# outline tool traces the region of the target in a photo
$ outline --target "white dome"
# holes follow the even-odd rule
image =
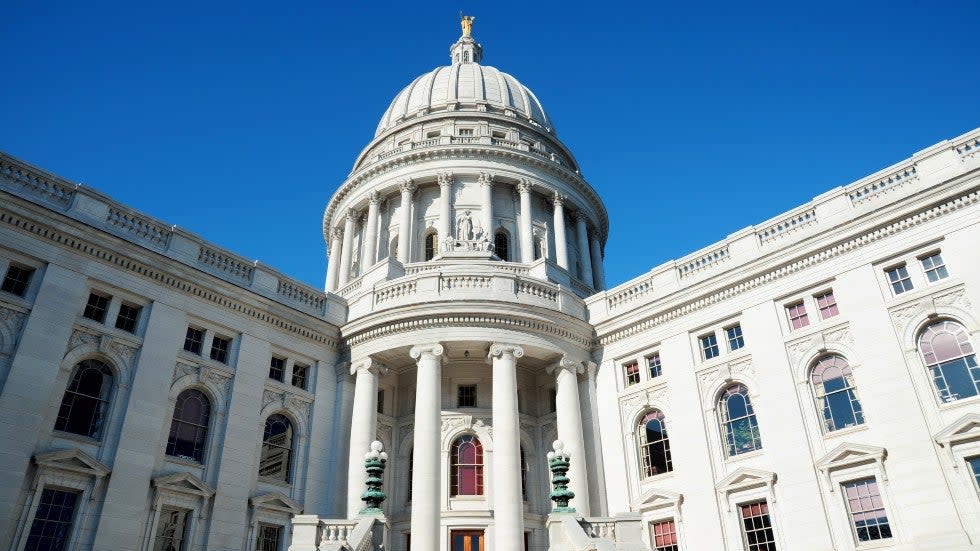
[[[376,137],[406,119],[416,115],[442,111],[470,112],[493,112],[503,114],[512,114],[523,120],[540,127],[548,133],[555,134],[551,122],[535,95],[515,78],[492,67],[470,62],[439,67],[418,77],[395,97],[381,119],[376,132]]]

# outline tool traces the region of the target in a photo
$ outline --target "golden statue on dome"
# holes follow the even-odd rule
[[[460,23],[463,37],[471,37],[473,21],[475,20],[475,16],[467,16],[460,13],[461,20]]]

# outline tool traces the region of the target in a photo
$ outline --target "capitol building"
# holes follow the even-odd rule
[[[322,291],[7,154],[0,157],[0,549],[14,551],[336,551],[745,551],[980,550],[980,129],[925,148],[906,159],[754,225],[612,288],[606,286],[602,258],[612,221],[538,97],[514,77],[487,64],[467,16],[446,64],[419,76],[396,94],[350,172],[326,204],[322,228],[330,259]],[[379,508],[361,499],[369,485],[385,494]]]

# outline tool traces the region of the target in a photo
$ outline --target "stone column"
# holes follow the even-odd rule
[[[517,187],[520,197],[520,225],[519,230],[520,254],[522,263],[530,263],[534,261],[533,235],[531,213],[531,195],[530,197],[531,186],[530,182],[526,180],[522,180]]]
[[[341,258],[343,231],[339,228],[333,228],[331,231],[331,236],[330,253],[327,273],[325,287],[326,291],[331,292],[337,290],[337,279]]]
[[[437,177],[440,190],[440,205],[438,230],[437,250],[436,255],[441,250],[443,241],[450,236],[451,228],[451,206],[453,177],[452,173],[440,173]]]
[[[568,257],[566,235],[566,230],[564,212],[564,207],[565,197],[556,192],[553,199],[554,205],[554,212],[553,219],[556,259],[558,265],[567,270],[568,268]]]
[[[354,209],[349,209],[346,215],[344,227],[341,259],[338,277],[338,288],[342,288],[349,281],[351,268],[353,243],[354,226],[356,215]]]
[[[400,185],[401,194],[400,217],[398,236],[398,244],[397,259],[403,264],[410,261],[411,230],[412,214],[412,195],[417,187],[411,179],[406,179]]]
[[[605,288],[604,271],[602,257],[601,246],[597,232],[592,232],[591,239],[591,261],[593,273],[594,285],[594,289],[601,290]]]
[[[578,374],[585,370],[582,364],[564,356],[558,363],[548,368],[548,372],[554,374],[556,378],[556,416],[558,439],[564,442],[565,448],[571,456],[571,464],[568,474],[570,481],[569,488],[576,494],[571,504],[581,516],[590,516],[590,503],[587,461],[585,451],[578,383]]]
[[[441,423],[441,366],[444,350],[442,344],[430,343],[413,347],[410,352],[411,357],[417,361],[416,392],[414,430],[411,531],[413,548],[424,550],[440,550],[440,488],[441,468],[440,445]]]
[[[593,285],[593,275],[591,263],[591,258],[587,228],[587,218],[584,212],[578,211],[575,216],[576,218],[577,234],[579,251],[579,258],[582,268],[581,280],[589,285]]]
[[[368,268],[374,265],[377,259],[378,226],[380,195],[376,190],[370,194],[366,227],[365,232],[362,255],[361,268],[362,273]]]
[[[376,438],[377,426],[377,408],[378,378],[387,372],[387,367],[369,357],[351,363],[350,373],[356,376],[351,423],[347,484],[347,518],[354,518],[363,506],[360,497],[364,490],[367,477],[363,462],[364,455]]]
[[[482,202],[481,206],[483,219],[482,224],[484,233],[484,237],[492,243],[494,242],[494,231],[493,194],[493,175],[488,173],[481,173],[479,179],[482,192]]]
[[[494,434],[493,469],[494,518],[495,528],[495,547],[499,549],[521,549],[523,540],[523,505],[521,475],[519,417],[517,394],[516,360],[525,354],[520,346],[494,343],[490,349],[489,356],[492,362],[492,409]]]

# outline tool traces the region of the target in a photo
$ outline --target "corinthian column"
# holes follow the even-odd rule
[[[571,456],[570,468],[568,474],[570,481],[569,487],[576,495],[571,504],[581,516],[590,516],[590,503],[587,461],[585,451],[578,383],[578,374],[584,371],[583,365],[564,356],[558,363],[548,368],[548,372],[554,374],[556,378],[556,417],[558,436],[565,444],[565,448]]]
[[[446,238],[450,236],[451,226],[451,201],[453,177],[452,173],[440,173],[437,177],[440,190],[440,209],[439,224],[437,229],[439,249],[441,250],[441,245]]]
[[[363,506],[360,497],[365,488],[366,474],[363,458],[371,443],[376,438],[377,428],[377,408],[378,378],[388,372],[387,368],[369,357],[352,363],[350,369],[351,374],[356,376],[351,424],[348,471],[347,504],[348,518],[354,518]]]
[[[481,207],[483,219],[482,221],[483,233],[483,237],[493,243],[494,239],[493,187],[493,175],[488,173],[480,173],[479,180],[482,192],[482,202]]]
[[[554,207],[553,221],[556,257],[557,264],[564,269],[568,270],[568,259],[564,210],[565,197],[556,192],[553,199]]]
[[[581,280],[589,285],[593,285],[593,275],[591,263],[591,256],[586,223],[587,221],[585,213],[579,210],[576,214],[576,222],[579,251],[579,258],[582,268]]]
[[[422,550],[440,550],[440,483],[441,463],[440,450],[441,416],[440,391],[441,387],[441,365],[444,349],[441,344],[433,343],[412,347],[410,354],[417,362],[416,391],[414,429],[411,530],[413,547]]]
[[[591,260],[593,272],[594,288],[598,290],[605,289],[604,271],[602,257],[601,246],[597,232],[593,232],[591,238]]]
[[[363,248],[363,252],[361,264],[361,273],[375,264],[377,257],[378,224],[379,212],[380,194],[375,190],[370,196]]]
[[[495,343],[490,348],[489,356],[492,362],[492,407],[494,435],[493,472],[495,547],[499,549],[520,549],[523,541],[523,500],[522,495],[518,404],[517,393],[516,360],[525,354],[520,346]]]
[[[531,211],[531,199],[530,195],[531,187],[530,181],[522,180],[517,186],[520,197],[520,228],[519,226],[521,263],[530,263],[534,261],[533,238]]]
[[[352,243],[356,213],[353,209],[349,209],[346,215],[344,229],[339,278],[338,283],[338,288],[343,287],[349,280],[351,268],[352,256]]]
[[[342,229],[336,228],[331,229],[331,240],[329,260],[325,286],[326,291],[331,292],[337,290],[337,277],[341,260],[341,256],[343,233]]]
[[[400,183],[401,199],[397,259],[403,264],[409,262],[410,257],[412,209],[412,196],[416,188],[416,186],[410,178]]]

